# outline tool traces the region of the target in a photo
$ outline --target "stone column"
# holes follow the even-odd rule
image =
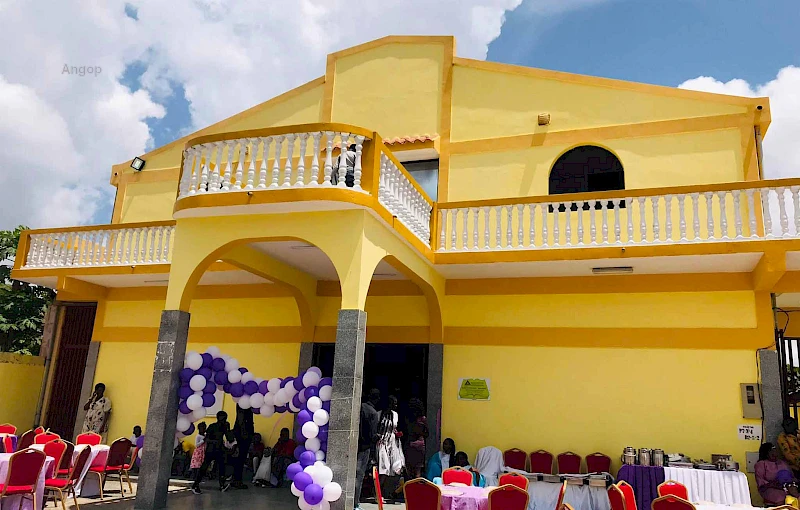
[[[366,312],[359,310],[339,310],[334,359],[333,388],[331,406],[327,461],[334,474],[334,478],[343,488],[342,497],[331,505],[332,510],[349,510],[355,507],[355,497],[356,468],[360,414],[366,329]]]
[[[764,440],[775,443],[778,435],[782,432],[782,421],[784,416],[781,386],[781,375],[777,351],[762,349],[757,352],[760,372],[764,430],[763,434]]]
[[[429,430],[429,435],[426,445],[426,459],[438,452],[442,440],[441,433],[442,424],[441,419],[442,394],[443,374],[443,344],[430,344],[428,352],[427,381],[427,407],[426,411]]]
[[[312,366],[313,358],[313,342],[302,342],[300,348],[298,368],[297,374],[300,374]],[[297,414],[294,414],[293,422],[295,431],[299,429],[300,427]]]
[[[135,509],[152,510],[166,507],[169,478],[171,473],[172,455],[175,437],[178,403],[179,371],[183,368],[189,325],[190,313],[176,310],[163,310],[161,318],[145,432],[146,438],[143,453],[143,461],[139,475]]]

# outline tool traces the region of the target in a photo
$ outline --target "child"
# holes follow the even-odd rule
[[[142,430],[141,426],[137,425],[133,427],[133,433],[131,437],[130,438],[131,443],[135,446],[137,443],[138,438],[142,435]]]
[[[195,439],[195,449],[192,455],[190,466],[192,470],[198,469],[202,466],[205,455],[205,436],[207,427],[205,422],[201,422],[197,427],[198,432]]]

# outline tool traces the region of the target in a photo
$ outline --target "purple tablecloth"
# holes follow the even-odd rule
[[[0,436],[0,453],[13,453],[16,449],[18,441],[18,437],[14,434],[10,434],[2,433]],[[11,445],[10,449],[6,448],[6,443],[7,439],[11,441]]]
[[[442,499],[441,504],[442,510],[488,510],[488,489],[471,486],[441,486],[442,494]]]
[[[632,486],[636,497],[637,507],[638,510],[649,510],[653,499],[657,497],[657,486],[665,481],[665,475],[663,467],[644,466],[632,465],[623,465],[620,469],[617,476],[618,481],[624,480]]]

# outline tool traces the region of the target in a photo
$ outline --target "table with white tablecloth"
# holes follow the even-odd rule
[[[750,492],[747,478],[745,474],[737,471],[724,471],[666,467],[664,467],[665,480],[674,480],[681,483],[687,487],[689,500],[693,502],[708,502],[720,505],[742,505],[751,506]]]
[[[78,481],[77,490],[79,496],[84,497],[98,496],[100,493],[100,484],[99,477],[95,475],[88,475],[90,467],[100,467],[105,466],[110,447],[107,445],[91,445],[91,454]],[[73,454],[73,464],[77,459],[77,457],[82,447],[87,445],[77,445]]]
[[[594,486],[583,483],[588,475],[572,475],[573,483],[568,483],[565,495],[564,502],[570,504],[574,510],[610,510],[610,504],[605,486]],[[545,481],[542,475],[526,475],[529,481],[528,489],[529,497],[528,510],[553,510],[556,506],[562,484],[555,478],[551,481]]]
[[[35,510],[42,510],[43,505],[44,489],[46,478],[53,476],[55,467],[55,460],[51,457],[47,457],[38,478],[35,491],[37,506]],[[7,496],[0,500],[0,510],[18,510],[20,507],[20,499],[24,495]],[[0,453],[0,480],[6,480],[8,473],[9,463],[12,453]],[[22,510],[33,510],[33,501],[29,496],[23,500]]]

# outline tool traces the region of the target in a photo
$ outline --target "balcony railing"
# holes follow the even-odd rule
[[[744,182],[713,185],[532,197],[439,204],[438,252],[489,251],[515,249],[539,249],[618,245],[624,246],[639,245],[715,242],[737,240],[798,237],[800,230],[800,179],[787,179],[775,181]]]
[[[20,267],[26,269],[125,266],[169,263],[174,239],[175,221],[142,224],[130,224],[108,225],[100,227],[81,227],[70,229],[34,230],[29,233],[24,260]]]

